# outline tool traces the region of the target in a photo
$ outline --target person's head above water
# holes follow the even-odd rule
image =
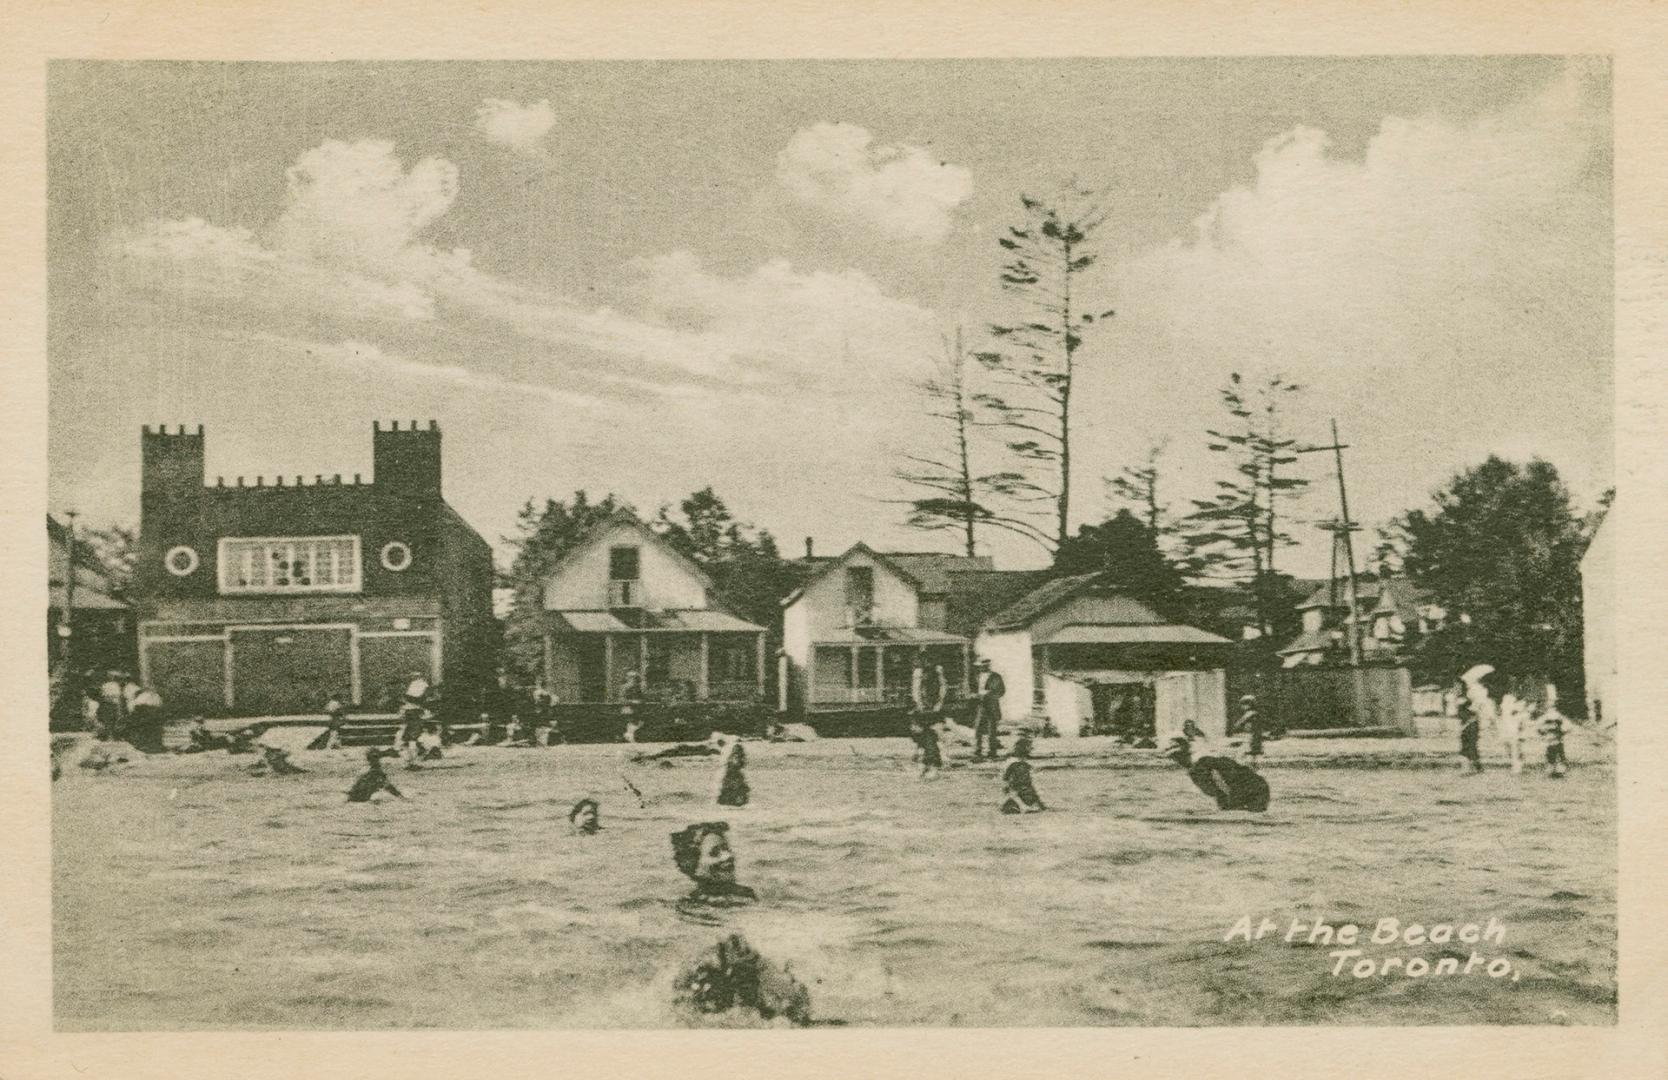
[[[1028,734],[1020,734],[1015,740],[1010,751],[1011,756],[1019,758],[1028,758],[1031,754],[1033,747],[1032,737]]]
[[[599,817],[600,807],[598,801],[588,797],[578,800],[572,807],[568,815],[570,823],[574,830],[583,833],[595,833],[600,827]]]
[[[1164,751],[1164,756],[1184,766],[1191,764],[1191,741],[1184,736],[1174,736],[1169,741]]]
[[[698,884],[733,884],[735,880],[735,859],[728,841],[728,823],[720,821],[693,824],[671,835],[674,860],[680,872]]]

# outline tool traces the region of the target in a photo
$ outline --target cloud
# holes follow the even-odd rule
[[[487,394],[508,394],[543,399],[553,404],[574,408],[587,407],[595,403],[584,395],[565,393],[550,386],[500,378],[458,365],[416,361],[388,353],[376,344],[353,340],[330,343],[296,341],[276,335],[259,334],[253,336],[279,346],[295,349],[338,368],[346,373],[374,380],[400,379],[411,380]]]
[[[727,276],[708,271],[694,253],[682,251],[635,261],[643,314],[726,356],[752,382],[780,376],[796,382],[821,382],[891,376],[932,347],[934,316],[914,303],[886,296],[873,280],[858,270],[797,272],[786,260],[772,260],[743,275]]]
[[[543,153],[543,141],[555,124],[554,112],[548,100],[525,106],[511,100],[490,98],[483,101],[476,112],[476,127],[487,139],[523,153],[537,155]]]
[[[872,145],[873,135],[863,127],[841,123],[820,123],[797,131],[778,156],[776,176],[781,187],[797,201],[844,218],[867,222],[883,231],[926,244],[940,243],[952,229],[952,212],[973,194],[972,175],[967,169],[936,160],[925,148],[909,145]]]
[[[283,207],[260,232],[190,219],[153,221],[111,238],[110,262],[126,285],[197,306],[217,320],[235,319],[238,312],[261,311],[276,332],[317,336],[321,319],[350,339],[367,329],[409,335],[418,327],[437,341],[467,339],[563,346],[565,354],[539,366],[567,388],[711,392],[852,375],[904,354],[932,316],[915,305],[888,297],[862,272],[801,272],[779,260],[732,278],[709,271],[689,251],[637,260],[627,266],[633,309],[582,305],[551,291],[480,270],[468,248],[440,248],[425,233],[450,210],[458,194],[458,169],[449,161],[427,157],[406,168],[389,141],[326,142],[302,154],[288,170]]]
[[[1531,427],[1541,452],[1561,461],[1590,461],[1589,432],[1607,430],[1611,354],[1607,118],[1602,96],[1578,68],[1524,100],[1462,122],[1435,115],[1385,118],[1358,157],[1339,154],[1325,131],[1299,125],[1267,141],[1255,158],[1255,178],[1212,199],[1185,237],[1104,264],[1102,286],[1119,314],[1086,360],[1082,400],[1089,415],[1115,415],[1122,401],[1147,401],[1143,420],[1157,431],[1196,431],[1221,412],[1214,393],[1229,371],[1283,372],[1309,387],[1306,406],[1293,417],[1302,439],[1322,439],[1326,416],[1336,415],[1357,446],[1349,462],[1352,505],[1369,522],[1397,512],[1410,486],[1438,483],[1459,463],[1511,448],[1509,433]],[[1132,460],[1141,448],[1113,425],[1092,432],[1082,460]],[[1214,469],[1197,439],[1175,440],[1172,468],[1206,479]],[[1310,501],[1325,513],[1323,488]]]

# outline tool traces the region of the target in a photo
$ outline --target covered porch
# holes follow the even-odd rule
[[[638,612],[623,618],[624,613],[587,611],[553,611],[544,638],[544,683],[561,703],[624,703],[629,673],[636,672],[642,685],[638,700],[653,702],[757,702],[765,699],[765,634],[763,628],[723,612],[699,611]]]
[[[944,669],[947,704],[963,699],[967,692],[972,644],[966,639],[949,633],[918,628],[856,627],[840,637],[814,642],[804,671],[805,701],[812,710],[867,705],[909,706],[914,658],[921,654],[928,666],[939,665]]]
[[[1225,667],[1233,643],[1205,631],[1182,625],[1073,625],[1062,627],[1032,647],[1033,707],[1062,735],[1115,734],[1129,738],[1153,738],[1178,733],[1188,719],[1213,736],[1223,735],[1226,726]]]

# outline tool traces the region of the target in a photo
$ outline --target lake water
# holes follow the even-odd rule
[[[810,986],[815,1017],[838,1024],[895,1026],[1615,1023],[1614,770],[1587,764],[1562,782],[1497,770],[1472,778],[1447,768],[1266,767],[1275,799],[1267,815],[1218,814],[1179,770],[1130,752],[1040,762],[1036,781],[1050,813],[1000,816],[994,767],[964,766],[926,783],[914,779],[903,740],[751,746],[752,807],[717,812],[710,760],[684,759],[667,768],[628,763],[623,745],[523,750],[460,748],[439,769],[390,773],[411,799],[351,806],[342,795],[362,764],[353,751],[298,754],[307,776],[259,779],[240,771],[251,759],[213,755],[149,759],[113,775],[73,770],[54,786],[55,1012],[61,1030],[207,1029],[665,1027],[688,1022],[667,1005],[669,979],[680,961],[734,928]],[[1328,950],[1281,941],[1294,915],[1307,922],[1502,923],[1506,940],[1473,947],[1485,960],[1508,959],[1511,975],[1334,977]],[[740,880],[757,888],[762,902],[707,925],[682,915],[674,902],[688,887],[671,862],[668,833],[695,820],[730,820]],[[570,836],[564,813],[584,793],[602,799],[604,832]],[[1473,945],[1366,946],[1364,955],[1468,959]],[[1243,916],[1270,917],[1281,929],[1252,944],[1223,938]],[[622,773],[647,796],[640,809]]]

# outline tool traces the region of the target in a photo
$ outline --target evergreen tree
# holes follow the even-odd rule
[[[1149,604],[1166,616],[1174,615],[1182,597],[1183,577],[1161,551],[1151,530],[1126,509],[1099,525],[1084,525],[1057,550],[1053,570],[1062,575],[1101,573],[1105,583]]]

